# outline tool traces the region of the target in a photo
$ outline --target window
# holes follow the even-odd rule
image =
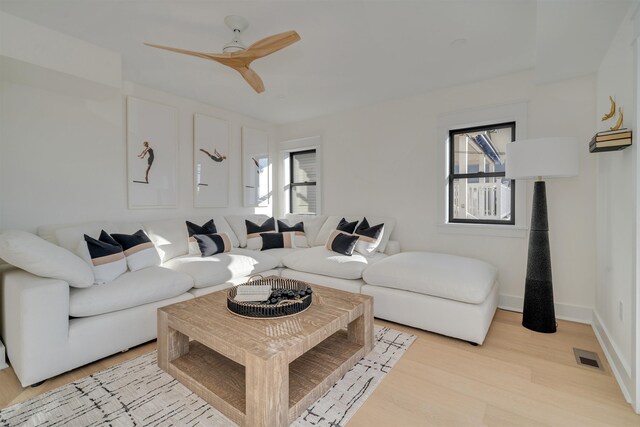
[[[290,202],[289,204],[291,213],[302,214],[317,214],[317,172],[316,149],[302,151],[290,152],[289,160],[290,170]]]
[[[515,182],[505,178],[506,144],[515,140],[515,122],[510,122],[491,125],[461,129],[449,130],[449,161],[448,188],[449,192],[448,221],[454,223],[515,224]]]

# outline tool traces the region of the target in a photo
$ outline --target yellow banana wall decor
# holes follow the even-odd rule
[[[611,104],[610,112],[606,114],[604,114],[601,120],[601,121],[605,121],[611,118],[615,115],[616,109],[616,104],[612,97],[611,96],[609,97]]]
[[[619,110],[619,115],[618,119],[616,123],[613,127],[610,128],[611,131],[614,131],[620,129],[623,123],[623,118],[624,118],[621,107],[619,107],[618,112]]]

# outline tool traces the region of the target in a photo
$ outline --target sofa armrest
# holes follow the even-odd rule
[[[384,253],[388,255],[393,255],[401,252],[400,241],[396,241],[390,240],[387,244],[386,248]]]
[[[9,360],[23,386],[29,385],[50,377],[51,366],[62,366],[67,355],[69,322],[69,285],[60,279],[43,278],[15,268],[0,272],[0,308],[2,337],[6,346]]]

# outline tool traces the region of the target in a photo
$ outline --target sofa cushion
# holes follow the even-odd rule
[[[484,302],[491,290],[497,278],[497,269],[493,265],[476,259],[446,254],[425,252],[404,252],[386,258],[368,268],[364,273],[363,278],[367,284],[409,291],[468,303],[477,304]]]
[[[294,270],[346,279],[360,279],[364,270],[370,265],[386,257],[384,254],[377,254],[371,257],[366,257],[359,254],[355,254],[351,256],[341,255],[326,249],[324,246],[317,246],[312,248],[297,250],[283,257],[282,261],[285,266]]]
[[[254,223],[258,224],[262,224],[271,217],[261,214],[251,214],[249,215],[230,215],[225,217],[225,218],[238,239],[239,247],[243,248],[247,246],[247,234],[246,225],[245,221],[248,220]]]
[[[70,305],[69,309],[71,317],[83,317],[97,315],[117,311],[174,297],[183,294],[193,286],[193,280],[189,275],[161,267],[151,267],[133,272],[127,272],[108,284],[96,285],[87,288],[70,290]]]
[[[153,242],[161,258],[163,263],[175,257],[188,253],[188,241],[187,228],[183,219],[172,219],[170,220],[148,221],[143,222],[144,228],[152,242]]]
[[[301,214],[294,214],[289,213],[285,217],[284,221],[291,225],[295,224],[299,222],[303,222],[304,228],[305,233],[307,240],[309,246],[315,246],[315,242],[318,234],[324,223],[326,222],[327,218],[326,216],[317,216]]]
[[[82,223],[73,225],[69,224],[63,225],[47,225],[38,227],[38,235],[41,237],[70,251],[75,251],[80,243],[84,240],[84,235],[97,236],[104,230],[108,233],[118,232],[118,228],[113,223],[105,221],[96,221],[92,222]]]
[[[364,283],[363,279],[347,279],[332,277],[329,276],[303,272],[289,269],[284,269],[281,273],[281,277],[308,282],[312,287],[315,285],[319,285],[354,293],[361,293],[361,288]]]
[[[172,259],[165,264],[166,267],[184,273],[188,274],[193,278],[195,287],[199,288],[222,284],[233,278],[243,276],[247,276],[275,268],[278,262],[275,257],[270,256],[264,252],[236,248],[227,253],[222,253],[203,258],[199,255],[186,255]]]
[[[282,258],[294,252],[299,251],[305,249],[295,248],[272,248],[274,249],[269,249],[263,252],[276,259],[277,263],[276,268],[281,268],[286,266],[282,263]]]
[[[94,282],[94,275],[90,266],[79,257],[70,251],[45,240],[31,233],[18,230],[10,230],[0,234],[0,257],[8,263],[38,276],[58,279],[62,280],[75,287],[90,287]]]
[[[390,237],[395,227],[396,222],[394,218],[389,217],[371,216],[366,216],[370,224],[377,224],[384,223],[384,229],[380,243],[377,248],[377,252],[384,252]],[[315,246],[325,245],[328,238],[332,231],[336,229],[343,216],[329,216],[318,233],[315,240]],[[361,221],[365,216],[346,216],[345,218],[348,222],[357,221]]]
[[[114,224],[117,233],[126,234],[132,234],[141,229],[146,230],[142,222],[134,221],[129,221],[127,222],[115,222]]]

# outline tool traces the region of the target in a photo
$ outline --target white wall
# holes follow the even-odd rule
[[[638,204],[640,200],[637,196],[637,171],[638,157],[637,134],[634,144],[626,150],[597,154],[597,227],[598,271],[595,296],[594,327],[610,361],[627,399],[632,399],[634,383],[635,340],[633,336],[635,317],[634,298],[637,279],[636,264],[637,246],[636,241]],[[624,126],[636,132],[636,83],[637,75],[633,39],[633,27],[630,15],[624,20],[597,73],[597,110],[595,120],[599,130],[606,130],[615,123],[615,118],[603,123],[600,117],[610,109],[609,96],[613,96],[618,106],[622,108],[624,115]]]
[[[480,258],[495,264],[499,269],[503,305],[521,306],[523,293],[528,241],[526,232],[505,233],[513,237],[454,232],[460,229],[443,226],[444,168],[443,141],[438,138],[438,117],[445,113],[519,102],[528,102],[528,137],[561,136],[575,136],[582,142],[581,157],[581,173],[579,177],[548,182],[547,188],[555,298],[558,316],[590,321],[595,291],[595,157],[588,153],[588,142],[595,131],[593,120],[595,113],[595,77],[591,76],[538,86],[531,71],[473,84],[446,89],[423,95],[385,102],[364,108],[278,127],[278,142],[319,134],[322,138],[323,158],[323,214],[367,213],[394,216],[399,221],[393,237],[401,242],[403,249],[441,251]],[[525,212],[516,212],[526,217],[529,224],[531,191],[527,191]]]
[[[181,217],[221,212],[226,213],[254,212],[254,208],[242,208],[240,127],[248,126],[273,132],[272,125],[244,116],[124,81],[123,91],[115,90],[97,99],[88,98],[32,80],[28,83],[17,81],[0,68],[0,197],[0,230],[16,228],[34,231],[37,225],[67,223],[100,219],[120,220]],[[131,210],[127,208],[125,120],[125,95],[129,95],[174,106],[179,109],[179,202],[177,209],[155,209]],[[193,208],[193,113],[200,113],[230,121],[230,188],[228,209]],[[37,75],[47,77],[46,71]]]

